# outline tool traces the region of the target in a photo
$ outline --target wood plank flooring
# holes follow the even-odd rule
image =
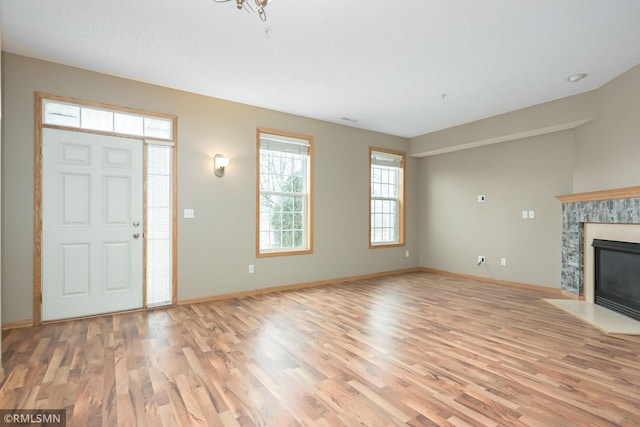
[[[0,385],[0,409],[67,409],[67,426],[484,426],[640,426],[640,336],[608,335],[541,300],[556,294],[422,273],[412,273],[287,292],[74,321],[9,331],[2,343],[5,379]]]

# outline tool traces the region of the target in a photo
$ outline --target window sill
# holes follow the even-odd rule
[[[369,248],[372,249],[385,248],[400,247],[404,247],[406,243],[402,242],[398,242],[400,243],[389,243],[369,244]]]
[[[256,254],[256,258],[272,257],[281,256],[301,255],[308,254],[312,254],[314,250],[310,249],[301,249],[297,250],[293,249],[295,250],[277,251],[263,252],[259,252]]]

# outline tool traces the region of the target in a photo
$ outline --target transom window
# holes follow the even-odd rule
[[[82,105],[47,99],[43,99],[43,124],[68,127],[127,135],[169,140],[173,140],[173,120],[161,117],[156,117],[109,109]]]
[[[397,151],[371,147],[370,152],[370,247],[398,246],[404,244],[404,171],[405,153]]]
[[[266,256],[312,253],[312,192],[312,160],[313,138],[309,136],[297,135],[278,131],[257,129],[258,144],[257,169],[259,184],[257,199],[258,220],[257,229],[257,257]]]

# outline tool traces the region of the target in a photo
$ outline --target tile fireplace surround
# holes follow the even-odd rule
[[[579,296],[584,296],[584,223],[626,224],[640,224],[640,186],[619,189],[567,195],[557,197],[562,203],[563,220],[562,243],[562,266],[561,289],[566,292]]]

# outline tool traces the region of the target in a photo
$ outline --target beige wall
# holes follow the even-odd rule
[[[554,287],[560,284],[561,206],[554,195],[639,185],[638,160],[640,153],[640,65],[595,91],[406,140],[89,72],[4,53],[3,95],[4,101],[3,216],[2,290],[3,322],[31,319],[32,280],[33,92],[38,91],[179,115],[179,209],[195,208],[195,220],[179,219],[179,300],[225,293],[421,266],[465,274]],[[307,256],[255,259],[255,126],[313,135],[316,141],[315,220],[315,254]],[[407,248],[369,250],[367,244],[368,146],[372,145],[409,151],[407,182]],[[225,178],[217,179],[211,172],[211,156],[219,152],[233,158]],[[535,220],[522,220],[521,210],[536,210]],[[486,255],[488,263],[480,268],[476,264],[477,255]],[[487,203],[477,204],[477,194],[486,194]],[[256,274],[248,275],[247,264],[255,264]],[[498,264],[503,256],[509,261],[505,268]],[[412,257],[404,258],[405,249]]]
[[[640,185],[640,64],[600,88],[597,92],[597,116],[595,120],[576,129],[576,139],[574,173],[574,192],[582,192],[636,186]]]
[[[38,91],[158,112],[177,114],[178,118],[178,206],[180,214],[184,208],[195,208],[195,219],[178,219],[178,295],[181,300],[254,289],[409,268],[418,266],[417,159],[409,158],[407,164],[407,248],[368,249],[368,149],[369,145],[406,150],[409,144],[404,139],[327,123],[81,70],[5,53],[3,57],[4,121],[4,175],[3,200],[5,204],[2,241],[6,249],[3,253],[2,321],[9,322],[32,318],[33,239],[33,96]],[[255,259],[255,133],[256,127],[265,127],[315,136],[315,246],[313,255],[304,255]],[[224,154],[232,159],[224,179],[213,176],[211,157],[217,153]],[[248,274],[248,264],[255,264],[255,274]],[[405,250],[410,250],[411,258],[405,258]]]
[[[571,129],[575,128],[595,118],[597,113],[596,93],[592,91],[507,113],[472,122],[413,138],[410,145],[410,155],[421,157],[473,148]]]
[[[561,205],[553,196],[571,192],[572,178],[571,170],[573,137],[569,130],[505,143],[424,158],[420,164],[420,258],[421,266],[458,273],[560,288],[561,236],[562,225]],[[522,210],[535,210],[535,219],[522,219]],[[486,265],[477,266],[477,255],[484,255],[487,261]],[[477,203],[477,195],[486,195],[486,203]],[[500,266],[500,258],[507,258],[507,267]]]
[[[561,203],[553,198],[558,195],[640,185],[640,66],[636,66],[595,91],[547,103],[418,137],[410,141],[410,153],[416,156],[429,156],[420,161],[420,265],[436,269],[512,281],[556,287],[560,287],[561,237]],[[521,210],[536,210],[535,220],[521,220]],[[487,255],[488,265],[478,267],[475,263],[478,255]],[[487,204],[476,203],[477,194],[487,194]],[[500,257],[508,258],[508,267],[500,267]],[[522,135],[538,135],[526,139]]]

